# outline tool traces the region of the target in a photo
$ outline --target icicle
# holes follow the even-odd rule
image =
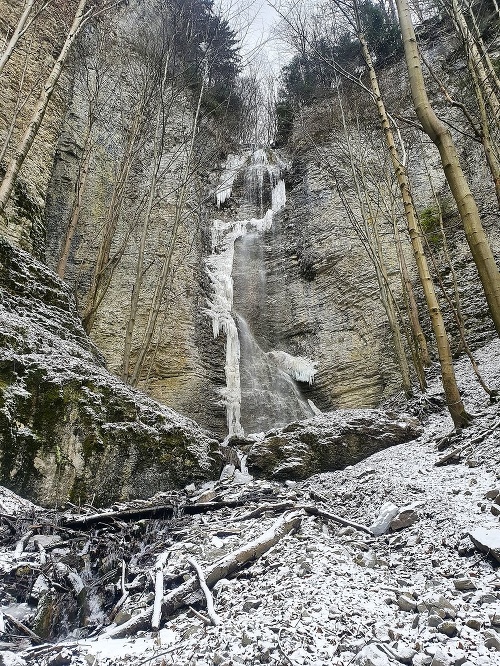
[[[285,206],[286,200],[285,183],[283,179],[279,179],[272,189],[272,211],[277,212]]]
[[[269,163],[268,154],[265,149],[259,149],[249,156],[229,155],[215,193],[216,201],[219,208],[230,196],[236,175],[246,162],[247,168],[245,182],[251,191],[262,193],[265,172],[267,172],[271,185],[271,206],[261,218],[254,218],[247,220],[225,221],[218,219],[213,220],[211,231],[212,253],[206,260],[206,269],[212,285],[212,296],[207,301],[206,313],[211,317],[214,337],[218,337],[222,331],[226,336],[226,356],[225,367],[226,387],[220,391],[223,403],[226,407],[229,436],[243,436],[243,430],[240,423],[241,399],[240,368],[240,344],[236,324],[232,314],[233,300],[233,281],[232,276],[235,240],[249,233],[263,233],[271,229],[273,221],[273,213],[283,209],[286,199],[285,184],[281,177],[281,170],[284,165],[280,162]],[[316,370],[314,362],[300,357],[293,357],[283,352],[272,352],[279,367],[297,380],[312,383]]]
[[[235,155],[228,155],[224,168],[219,180],[219,183],[216,189],[215,194],[216,203],[218,208],[231,196],[234,180],[238,172],[246,160],[245,156]]]
[[[296,380],[296,381],[305,382],[312,385],[317,369],[317,362],[311,360],[303,357],[295,357],[283,351],[275,351],[273,350],[267,354],[275,361],[278,366]]]

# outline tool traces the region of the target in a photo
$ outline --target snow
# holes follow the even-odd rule
[[[388,530],[392,520],[399,512],[400,508],[391,502],[385,502],[381,508],[379,514],[375,520],[370,526],[370,531],[376,536],[384,535]]]
[[[13,515],[31,514],[37,511],[43,510],[28,500],[23,499],[8,489],[0,486],[0,514]]]
[[[471,536],[487,545],[488,548],[492,550],[500,550],[500,528],[495,529],[483,527],[479,527],[471,532]]]

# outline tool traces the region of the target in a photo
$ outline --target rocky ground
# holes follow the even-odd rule
[[[424,424],[424,433],[416,440],[388,448],[342,471],[318,474],[302,482],[257,480],[229,466],[220,481],[112,508],[103,514],[90,507],[69,507],[63,512],[41,510],[5,491],[0,497],[3,546],[0,554],[1,664],[12,666],[37,665],[232,666],[261,664],[302,666],[386,666],[402,664],[417,666],[500,666],[500,411],[477,386],[465,360],[457,363],[457,371],[468,410],[476,416],[472,426],[454,440],[438,444],[451,427],[437,381],[408,407]],[[494,386],[500,376],[500,343],[491,343],[478,353],[484,380]],[[189,558],[201,566],[213,591],[216,615],[210,620]],[[155,598],[164,603],[159,630],[153,631]],[[275,545],[264,551],[261,543],[271,538],[273,525],[277,531]],[[446,464],[435,465],[447,455]]]

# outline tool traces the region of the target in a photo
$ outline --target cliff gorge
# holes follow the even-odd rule
[[[389,399],[402,400],[402,370],[381,292],[380,276],[364,234],[372,234],[385,263],[383,280],[398,309],[405,310],[397,250],[390,225],[398,227],[418,302],[423,303],[402,218],[372,102],[348,84],[299,108],[279,149],[243,144],[248,134],[243,102],[220,90],[228,76],[236,87],[237,65],[227,24],[210,14],[207,28],[193,28],[195,2],[164,4],[151,0],[118,4],[82,30],[46,115],[36,143],[25,161],[11,202],[1,218],[2,233],[9,242],[45,262],[64,282],[34,264],[32,258],[5,244],[3,266],[19,265],[20,274],[37,275],[52,293],[60,289],[74,331],[77,324],[71,293],[92,343],[78,327],[78,340],[93,361],[124,381],[109,380],[118,394],[131,396],[127,383],[221,436],[249,434],[338,407],[374,407]],[[428,227],[423,231],[435,256],[434,272],[449,289],[454,272],[445,263],[446,248],[437,233],[436,201],[440,203],[454,269],[462,295],[466,328],[476,346],[492,337],[494,331],[435,150],[413,125],[401,123],[400,135],[409,152],[408,167],[417,206]],[[34,103],[27,91],[39,85],[45,75],[36,68],[52,64],[63,39],[68,16],[41,14],[31,35],[4,71],[6,98],[0,117],[0,136],[10,139],[1,161],[4,169]],[[496,256],[500,248],[494,193],[479,144],[457,131],[458,146]],[[411,102],[401,62],[386,65],[380,74],[389,105],[404,118],[409,115]],[[431,62],[453,58],[457,46],[450,36],[425,53]],[[202,443],[202,468],[213,451],[208,474],[214,474],[218,464],[212,438],[198,430],[194,439]],[[24,3],[2,1],[3,32],[10,34]],[[227,41],[222,60],[206,39],[214,24]],[[127,408],[120,417],[98,416],[99,424],[139,418]],[[442,114],[453,127],[461,127],[457,109],[442,107]],[[360,233],[356,220],[363,205],[369,212],[368,230]],[[36,352],[36,341],[28,335],[21,346],[24,357]],[[461,348],[452,314],[447,314],[455,352]],[[6,365],[4,392],[20,381]],[[5,343],[10,355],[18,344],[17,334],[5,333]],[[349,168],[354,157],[364,180],[360,188]],[[220,296],[226,309],[214,326],[215,299]],[[13,409],[6,422],[21,437]],[[63,428],[57,436],[69,447],[73,437]],[[67,316],[56,322],[56,334],[62,337]],[[10,290],[11,271],[5,267],[4,289]],[[63,410],[59,418],[64,422],[76,418]],[[421,315],[425,332],[431,329],[426,315]],[[5,474],[15,478],[17,468],[8,467]],[[404,329],[401,349],[409,351]],[[29,288],[22,299],[36,298]],[[37,311],[36,301],[26,312]]]

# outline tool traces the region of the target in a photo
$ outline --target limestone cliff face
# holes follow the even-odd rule
[[[394,344],[382,304],[372,260],[341,200],[348,201],[359,223],[359,203],[350,169],[346,141],[350,144],[359,172],[364,169],[367,180],[362,184],[370,193],[372,203],[365,203],[371,218],[380,227],[380,240],[388,269],[388,278],[400,308],[404,309],[396,252],[388,214],[392,204],[404,239],[404,251],[421,308],[422,322],[432,349],[432,333],[416,274],[399,201],[391,198],[386,176],[391,167],[383,163],[385,151],[374,108],[358,129],[351,121],[348,140],[341,127],[337,102],[334,98],[305,109],[296,123],[289,145],[291,166],[287,178],[287,205],[276,218],[273,229],[265,238],[265,256],[267,279],[266,321],[263,334],[272,347],[307,356],[319,362],[314,386],[302,390],[322,408],[374,406],[401,390],[401,376],[394,354]],[[452,295],[451,272],[446,262],[443,244],[436,230],[436,211],[429,175],[441,203],[452,262],[458,278],[469,343],[474,346],[495,335],[477,273],[435,147],[416,133],[402,130],[409,157],[409,171],[417,207],[431,222],[426,234],[435,264],[429,259],[432,270]],[[479,145],[456,133],[462,163],[475,196],[494,251],[500,260],[500,236],[494,188]],[[384,76],[383,84],[390,90],[392,108],[410,109],[408,90],[398,82],[404,81],[399,66]],[[460,347],[455,322],[436,279],[436,284],[455,351]],[[459,127],[460,117],[446,110],[448,121]]]
[[[392,198],[375,110],[352,92],[352,110],[361,110],[361,125],[357,129],[353,114],[348,115],[349,137],[342,131],[335,99],[305,108],[282,155],[287,198],[285,207],[274,215],[273,225],[250,246],[249,239],[236,241],[233,270],[235,310],[242,313],[263,353],[277,351],[317,361],[318,371],[312,387],[302,381],[297,388],[302,399],[311,398],[319,408],[374,406],[401,391],[400,373],[372,262],[344,205],[347,200],[356,216],[360,206],[349,166],[348,144],[366,173],[372,219],[380,224],[380,240],[387,265],[389,282],[399,306],[403,308],[396,253],[386,215],[393,205],[401,229],[401,210]],[[105,289],[97,309],[90,337],[112,373],[122,375],[125,337],[153,169],[155,113],[151,106],[140,107],[140,81],[151,63],[139,36],[152,19],[150,3],[130,1],[95,30],[84,33],[49,108],[39,137],[25,164],[1,233],[15,244],[38,256],[44,253],[47,265],[55,270],[63,252],[65,237],[81,191],[78,222],[70,247],[64,277],[69,290],[76,295],[79,312],[84,313],[106,222],[114,218]],[[236,174],[232,196],[217,210],[213,196],[226,155],[238,151],[223,124],[204,119],[196,129],[193,153],[189,154],[197,106],[194,91],[171,89],[168,95],[159,175],[145,241],[143,281],[132,341],[131,369],[141,351],[153,299],[171,243],[180,191],[184,194],[169,272],[155,331],[138,385],[157,400],[223,435],[227,428],[220,390],[224,387],[225,337],[214,340],[206,305],[212,290],[205,263],[211,251],[210,230],[213,218],[235,219],[239,216],[262,215],[271,201],[269,182],[259,211],[250,212],[242,206],[244,167]],[[463,309],[471,339],[478,344],[493,334],[479,284],[435,150],[417,134],[404,129],[414,193],[420,211],[432,211],[433,201],[428,172],[443,203],[453,260],[464,297]],[[460,138],[460,150],[495,251],[500,250],[500,236],[490,180],[477,145]],[[41,74],[34,64],[35,53],[49,67],[62,38],[61,23],[56,16],[46,16],[35,31],[26,62],[27,90]],[[8,134],[27,47],[15,57],[2,80],[7,82],[5,112],[0,113],[0,137]],[[410,106],[401,65],[383,75],[393,106],[405,112]],[[21,0],[0,0],[2,27],[12,25],[22,6]],[[116,194],[127,148],[135,137],[119,204]],[[30,97],[14,127],[12,147],[33,101]],[[428,233],[439,265],[443,266],[443,247]],[[248,282],[248,262],[258,267],[258,282]],[[405,240],[405,252],[420,300],[409,245]],[[100,61],[100,96],[92,98]],[[448,269],[440,270],[445,285],[451,284]],[[424,313],[421,321],[429,334],[430,325]],[[89,130],[88,117],[93,103],[93,125]],[[460,120],[447,110],[448,118],[456,124]]]
[[[0,162],[0,175],[2,175],[37,101],[38,96],[63,44],[68,17],[63,6],[44,11],[39,20],[34,23],[13,53],[1,76],[2,104],[0,115],[0,153],[4,156]],[[43,125],[23,166],[5,216],[0,218],[0,233],[14,243],[37,256],[43,255],[45,236],[43,214],[47,189],[52,171],[53,159],[67,105],[71,95],[72,74],[71,65],[62,75],[46,112]],[[0,0],[0,30],[3,38],[11,35],[23,10],[24,0]]]
[[[85,156],[89,131],[91,147],[87,175],[82,191],[81,208],[64,278],[75,289],[81,313],[85,311],[105,224],[115,215],[106,290],[99,304],[91,334],[92,339],[102,352],[111,371],[121,376],[124,360],[125,331],[130,317],[132,288],[137,278],[138,259],[154,165],[155,108],[142,106],[146,92],[140,90],[140,76],[146,77],[149,64],[141,40],[141,34],[149,22],[154,22],[153,3],[130,3],[120,16],[113,18],[113,34],[100,55],[105,72],[93,126],[89,130],[88,117],[91,100],[85,63],[76,63],[74,93],[58,142],[45,213],[47,228],[47,263],[56,269],[76,200],[75,193]],[[220,150],[215,130],[206,122],[194,129],[196,100],[190,92],[171,87],[165,93],[161,159],[144,249],[145,260],[138,308],[135,322],[130,363],[132,372],[143,343],[154,296],[168,254],[172,251],[171,266],[160,307],[157,325],[138,385],[158,400],[208,426],[218,429],[224,418],[215,386],[223,382],[222,342],[215,343],[209,334],[208,320],[205,313],[204,235],[212,200],[209,179]],[[122,185],[117,185],[128,160],[129,175]],[[135,143],[128,158],[126,152],[133,135]],[[196,136],[193,154],[189,154],[193,132]],[[177,234],[173,240],[176,216],[180,219]],[[122,186],[121,200],[116,194]]]

